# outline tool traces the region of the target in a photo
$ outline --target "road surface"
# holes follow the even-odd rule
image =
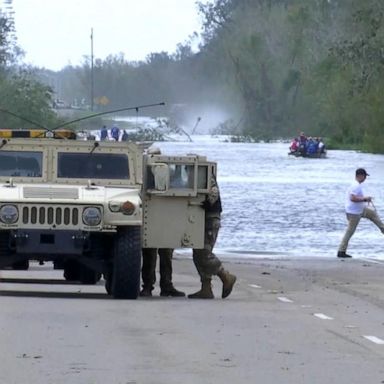
[[[61,277],[63,271],[53,270],[51,265],[32,265],[29,271],[0,271],[0,339],[1,357],[0,384],[59,384],[63,383],[80,384],[206,384],[210,383],[315,384],[375,384],[384,383],[384,262],[370,260],[306,259],[275,259],[260,258],[250,261],[231,260],[224,265],[239,277],[233,292],[226,300],[220,299],[221,285],[219,278],[213,280],[215,300],[193,300],[185,298],[161,298],[157,287],[152,298],[143,298],[133,301],[114,300],[106,295],[102,280],[97,286],[86,286],[66,283]],[[174,283],[177,288],[191,293],[199,289],[199,282],[192,260],[180,254],[174,261]]]

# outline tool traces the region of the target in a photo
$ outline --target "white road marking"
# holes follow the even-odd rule
[[[333,320],[333,318],[321,313],[316,313],[313,315],[321,319],[326,320]]]
[[[279,300],[286,303],[292,303],[293,301],[288,298],[284,297],[278,297],[278,301]]]
[[[255,288],[261,288],[261,286],[254,284],[249,284],[250,287]]]
[[[363,337],[372,342],[376,344],[384,345],[384,340],[379,338],[375,336],[363,336]]]

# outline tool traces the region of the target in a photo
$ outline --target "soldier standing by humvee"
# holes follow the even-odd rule
[[[143,288],[140,292],[140,296],[145,297],[152,296],[152,292],[156,279],[156,274],[155,270],[156,268],[157,254],[159,254],[160,264],[160,296],[170,297],[181,297],[185,296],[185,293],[177,290],[173,285],[172,280],[172,263],[173,249],[169,248],[143,248],[142,251],[143,260],[142,271]]]
[[[223,268],[221,261],[215,255],[212,251],[215,244],[220,226],[222,208],[219,189],[217,183],[216,178],[212,175],[210,191],[202,205],[205,211],[205,236],[203,249],[193,249],[193,260],[201,279],[202,287],[198,292],[188,295],[188,298],[212,299],[214,296],[211,285],[212,275],[217,275],[221,280],[223,284],[222,293],[222,298],[226,298],[231,292],[236,281],[236,276],[231,274]]]

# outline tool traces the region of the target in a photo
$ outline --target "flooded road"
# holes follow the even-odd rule
[[[218,176],[224,208],[222,226],[216,247],[221,253],[237,252],[241,257],[254,257],[260,255],[316,256],[323,257],[335,256],[346,225],[344,210],[345,191],[354,178],[355,168],[365,167],[370,175],[364,185],[365,193],[374,196],[374,204],[382,218],[384,218],[384,155],[365,154],[353,151],[328,151],[328,157],[324,159],[295,158],[287,155],[289,144],[284,143],[264,144],[228,143],[221,139],[204,136],[193,138],[194,142],[167,142],[155,143],[166,153],[194,153],[205,155],[210,159],[218,162]],[[349,252],[356,257],[366,257],[384,260],[384,238],[375,226],[366,220],[362,220],[350,243]]]

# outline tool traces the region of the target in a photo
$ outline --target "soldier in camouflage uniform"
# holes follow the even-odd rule
[[[140,293],[140,295],[145,297],[152,296],[152,292],[156,279],[156,274],[155,270],[156,268],[157,254],[159,254],[160,264],[160,290],[161,288],[160,296],[183,297],[185,293],[177,290],[173,285],[172,280],[172,263],[173,249],[167,248],[143,248],[142,251],[143,260],[142,271],[143,288]]]
[[[223,268],[221,261],[215,255],[212,251],[216,241],[220,227],[222,207],[218,185],[215,177],[211,178],[211,188],[207,197],[202,206],[205,211],[205,236],[203,249],[193,249],[193,260],[200,277],[202,285],[201,290],[193,294],[188,295],[188,298],[193,298],[210,299],[214,298],[211,285],[212,275],[218,275],[223,284],[222,293],[222,298],[226,298],[231,292],[236,280],[236,276],[231,274]]]

